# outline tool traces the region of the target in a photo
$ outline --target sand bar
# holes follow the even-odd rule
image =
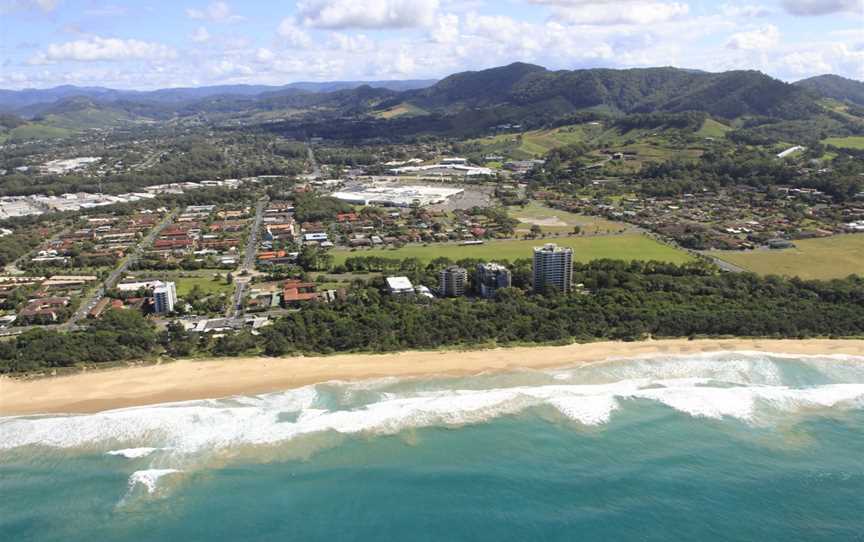
[[[351,354],[322,357],[250,358],[230,358],[200,361],[180,361],[158,365],[91,371],[73,375],[27,380],[0,378],[0,415],[13,415],[43,413],[83,413],[150,404],[273,392],[331,380],[358,380],[388,376],[463,375],[523,368],[542,369],[617,358],[664,354],[672,355],[724,351],[756,351],[803,355],[832,355],[841,354],[864,357],[864,340],[732,340],[671,340],[636,342],[602,342],[580,345],[514,348],[464,351],[415,351],[387,354]]]

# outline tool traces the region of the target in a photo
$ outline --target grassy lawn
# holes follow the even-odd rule
[[[527,240],[491,241],[481,245],[466,246],[453,244],[410,245],[399,249],[377,249],[352,251],[346,250],[333,250],[334,263],[339,264],[353,256],[376,256],[399,259],[416,257],[426,263],[437,257],[447,257],[453,260],[468,258],[477,258],[491,261],[500,260],[513,260],[532,257],[532,247],[540,246],[550,241],[559,245],[574,248],[574,261],[583,262],[600,259],[639,260],[655,260],[676,263],[688,262],[694,260],[689,254],[657,242],[645,236],[637,234],[596,237],[568,237]]]
[[[224,278],[229,271],[222,269],[202,269],[191,271],[140,272],[138,278],[150,278],[175,282],[178,297],[182,297],[189,293],[197,285],[205,294],[219,294],[223,293],[230,294],[233,290],[233,284],[226,284]],[[218,273],[222,278],[218,281],[214,281],[213,276]]]
[[[173,279],[176,284],[178,297],[182,297],[192,291],[195,286],[198,286],[204,293],[209,294],[229,293],[233,291],[233,285],[225,284],[224,279],[217,282],[209,277],[178,277]]]
[[[520,220],[517,231],[529,232],[532,225],[536,224],[540,226],[543,232],[552,233],[567,233],[572,232],[574,226],[579,226],[586,235],[595,235],[599,233],[610,233],[630,229],[628,224],[607,220],[603,218],[576,214],[551,208],[533,201],[524,207],[515,206],[508,208],[509,216]]]
[[[795,241],[797,248],[779,251],[725,252],[714,252],[718,257],[738,266],[760,274],[776,274],[788,276],[795,276],[805,279],[823,279],[842,278],[855,273],[864,276],[864,235],[849,234],[827,238]]]
[[[864,150],[864,136],[850,136],[848,137],[837,137],[825,139],[823,143],[841,148],[846,148],[860,150]]]

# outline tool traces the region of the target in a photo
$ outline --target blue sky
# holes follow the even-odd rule
[[[467,69],[480,69],[522,60],[553,68],[674,66],[707,70],[757,69],[788,81],[828,72],[864,80],[864,0],[362,0],[228,1],[0,0],[0,88],[46,87],[69,84],[141,89],[240,83],[281,84],[300,81],[436,78]]]

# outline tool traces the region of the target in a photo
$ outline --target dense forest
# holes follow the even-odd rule
[[[800,338],[816,336],[839,337],[864,336],[864,278],[856,277],[826,282],[720,273],[705,264],[674,265],[651,262],[598,261],[575,266],[574,280],[585,287],[566,295],[530,295],[520,288],[503,289],[494,300],[485,301],[463,298],[441,300],[391,297],[374,288],[355,288],[347,299],[330,304],[312,304],[277,321],[257,336],[245,330],[216,338],[191,334],[177,324],[158,334],[141,315],[128,311],[113,311],[85,331],[62,333],[46,330],[32,331],[0,343],[0,372],[33,371],[91,363],[148,358],[161,354],[172,356],[262,354],[272,355],[436,348],[450,346],[612,340],[638,340],[646,337],[745,336]]]

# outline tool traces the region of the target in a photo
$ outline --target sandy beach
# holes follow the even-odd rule
[[[0,378],[0,415],[16,415],[40,413],[82,413],[160,403],[272,392],[332,380],[357,380],[390,376],[401,377],[440,375],[465,375],[522,368],[539,369],[657,354],[677,355],[723,351],[755,351],[802,355],[831,355],[842,354],[864,357],[864,340],[732,340],[667,340],[626,343],[622,342],[604,342],[547,347],[526,347],[463,351],[417,351],[387,354],[351,354],[320,357],[252,358],[229,358],[213,360],[186,360],[156,365],[83,372],[74,375],[27,380]]]

